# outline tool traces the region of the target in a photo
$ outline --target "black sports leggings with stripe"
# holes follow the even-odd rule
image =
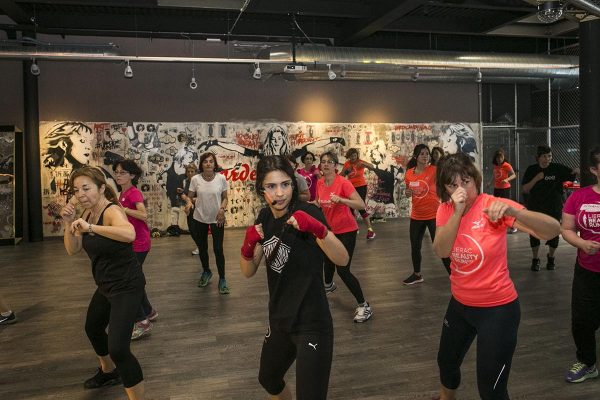
[[[460,367],[467,352],[473,341],[477,336],[477,355],[476,359],[478,392],[482,400],[509,400],[507,388],[512,359],[517,342],[517,335],[520,319],[520,305],[518,299],[504,305],[492,307],[472,307],[463,305],[452,297],[444,318],[437,360],[440,371],[441,384],[448,389],[456,389],[460,386],[461,376]]]

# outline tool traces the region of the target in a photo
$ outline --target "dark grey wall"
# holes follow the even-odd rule
[[[287,81],[278,75],[259,82],[251,78],[251,68],[247,65],[200,64],[195,66],[198,90],[189,89],[192,65],[180,63],[132,63],[134,78],[130,80],[123,78],[124,63],[40,61],[39,92],[40,120],[125,121],[200,121],[273,120],[319,122],[423,122],[446,121],[478,122],[477,84],[449,84],[398,82]],[[81,38],[46,36],[39,39],[57,44],[64,42],[114,42],[119,44],[121,54],[191,56],[191,42],[184,40],[160,40],[112,38]],[[0,100],[0,123],[23,126],[22,62],[0,60],[0,85],[3,95]],[[211,45],[196,40],[193,53],[197,57],[242,57],[224,44]]]

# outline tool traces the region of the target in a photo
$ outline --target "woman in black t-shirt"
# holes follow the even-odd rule
[[[248,227],[241,251],[240,265],[243,276],[251,277],[255,274],[262,258],[266,254],[266,265],[269,293],[269,327],[263,343],[260,365],[259,382],[274,399],[291,399],[291,393],[283,378],[291,365],[296,359],[296,399],[301,400],[315,400],[326,399],[333,351],[333,329],[330,311],[322,281],[322,268],[325,255],[339,265],[347,265],[349,257],[343,245],[327,227],[325,217],[316,206],[298,200],[298,192],[293,168],[283,156],[268,156],[259,161],[257,168],[256,190],[268,204],[260,212],[255,225]]]
[[[119,205],[115,192],[107,183],[101,170],[91,167],[83,167],[73,172],[70,179],[70,186],[75,194],[72,200],[76,200],[84,210],[82,217],[76,218],[75,202],[69,202],[61,211],[64,227],[64,245],[69,255],[77,254],[83,248],[91,259],[93,277],[98,287],[91,299],[88,309],[85,326],[86,333],[98,357],[100,366],[96,375],[85,381],[84,388],[91,389],[123,383],[129,400],[144,399],[144,387],[142,370],[136,358],[130,351],[131,333],[141,302],[145,284],[145,279],[131,244],[136,236],[134,228]],[[107,333],[105,329],[110,325]]]

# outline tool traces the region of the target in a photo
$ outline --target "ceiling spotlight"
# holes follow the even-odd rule
[[[124,77],[128,79],[134,78],[133,77],[133,71],[130,65],[129,60],[127,60],[127,65],[124,71]]]
[[[342,69],[340,73],[340,77],[345,78],[347,75],[346,66],[344,65],[342,65]]]
[[[253,74],[253,78],[257,80],[260,80],[262,75],[261,72],[260,65],[258,62],[256,65],[255,63],[255,68]]]
[[[332,69],[331,71],[331,64],[327,64],[328,68],[328,76],[329,80],[335,80],[337,75],[335,73]]]
[[[537,14],[538,18],[541,22],[549,24],[557,21],[563,17],[564,7],[561,1],[552,1],[538,0],[538,9]]]
[[[417,82],[420,76],[419,72],[415,72],[412,76],[411,79],[413,82]]]
[[[480,83],[482,82],[482,74],[480,70],[478,70],[475,77],[475,82]]]
[[[41,75],[40,74],[40,69],[35,59],[33,59],[32,62],[32,64],[30,68],[30,73],[35,76]]]

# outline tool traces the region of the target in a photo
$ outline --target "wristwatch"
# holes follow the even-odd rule
[[[89,223],[88,233],[93,233],[92,226],[94,225],[90,224]]]

